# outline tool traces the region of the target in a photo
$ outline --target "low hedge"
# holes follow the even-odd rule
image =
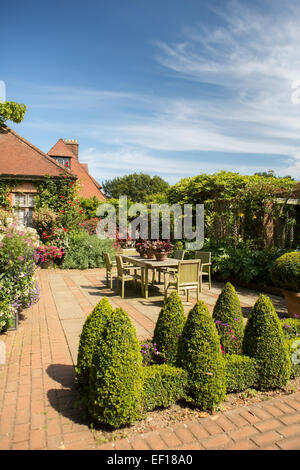
[[[226,393],[240,392],[247,389],[256,387],[258,380],[258,365],[255,359],[247,356],[237,355],[234,354],[230,355],[226,355],[225,358]]]
[[[143,371],[144,407],[145,411],[151,411],[159,407],[168,407],[184,397],[187,384],[187,372],[183,369],[165,364],[162,365],[144,366]]]

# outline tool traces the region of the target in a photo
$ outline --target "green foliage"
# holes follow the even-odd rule
[[[62,170],[61,177],[57,178],[46,176],[44,181],[38,185],[38,195],[35,200],[35,205],[36,211],[42,207],[48,207],[58,214],[57,223],[68,230],[79,230],[83,219],[83,214],[77,194],[78,190],[78,185],[76,182],[76,176],[71,173],[67,170]]]
[[[165,365],[155,365],[143,367],[144,410],[151,411],[159,407],[168,407],[184,397],[187,384],[187,373],[185,370],[164,364]]]
[[[143,409],[143,392],[142,359],[135,329],[126,313],[119,308],[112,312],[104,327],[98,336],[94,351],[90,373],[88,409],[91,416],[94,420],[115,427],[129,424],[142,417]]]
[[[220,338],[221,343],[226,354],[240,354],[242,350],[242,346],[244,323],[239,299],[234,287],[229,283],[227,283],[219,296],[215,305],[212,316],[215,322]]]
[[[225,358],[226,384],[226,389],[227,393],[240,392],[249,388],[253,388],[257,385],[258,381],[258,366],[256,360],[247,356],[233,354],[231,355],[226,355]]]
[[[9,120],[15,123],[19,123],[23,120],[26,110],[26,106],[23,104],[19,104],[15,102],[9,101],[5,101],[7,102],[0,103],[0,126],[1,126],[8,120]]]
[[[288,339],[293,338],[300,337],[300,319],[292,318],[287,318],[285,319],[281,319],[280,321],[282,325],[283,332],[286,338]]]
[[[105,266],[104,253],[107,252],[113,256],[114,252],[113,245],[111,240],[101,240],[95,235],[90,235],[86,232],[73,232],[69,234],[67,251],[61,265],[62,269],[85,269],[101,267]]]
[[[35,210],[33,214],[33,221],[35,225],[35,227],[37,231],[40,236],[42,235],[45,230],[47,233],[52,232],[57,228],[58,224],[57,225],[58,216],[56,212],[52,209],[48,208],[50,207],[44,206],[46,207],[41,207]]]
[[[111,180],[106,180],[102,185],[105,195],[109,198],[118,198],[121,196],[126,196],[134,202],[139,202],[141,203],[146,201],[147,197],[155,193],[165,193],[169,187],[168,183],[158,176],[152,177],[146,174],[141,173],[139,174],[135,173],[121,177],[117,177]]]
[[[89,375],[96,342],[105,326],[107,321],[111,316],[113,310],[107,298],[102,298],[97,304],[84,323],[80,337],[77,360],[77,365],[75,369],[75,380],[80,396],[83,401],[86,401],[89,393]]]
[[[275,260],[271,267],[270,271],[270,275],[273,282],[276,286],[286,290],[292,290],[290,291],[300,292],[300,251],[293,252],[287,253]]]
[[[183,307],[182,302],[177,292],[172,292],[165,302],[160,312],[155,328],[153,338],[153,343],[156,343],[158,351],[162,353],[169,363],[171,364],[176,362],[178,344],[178,340],[182,332],[186,320]]]
[[[300,338],[291,338],[286,340],[286,344],[288,349],[289,355],[291,358],[291,364],[292,362],[291,371],[291,378],[299,377],[300,375]]]
[[[0,333],[7,331],[8,328],[12,325],[13,317],[13,311],[10,306],[9,300],[7,299],[5,300],[1,300],[0,303]],[[0,276],[0,283],[1,281],[1,274]]]
[[[255,240],[259,246],[264,247],[269,239],[266,222],[270,217],[279,221],[287,227],[286,220],[289,221],[289,229],[295,224],[294,211],[286,202],[296,188],[297,182],[289,178],[278,178],[255,175],[245,176],[235,173],[222,171],[215,174],[203,174],[190,178],[184,178],[169,189],[168,198],[170,203],[190,204],[203,203],[205,211],[205,232],[207,237],[214,239],[218,242],[230,241],[236,243],[240,237],[244,240],[251,239]],[[283,199],[283,203],[278,201],[278,193]]]
[[[195,305],[189,314],[181,336],[179,340],[177,365],[188,371],[188,381],[187,392],[188,400],[198,407],[204,410],[212,410],[218,403],[224,399],[226,386],[225,379],[225,364],[222,356],[219,338],[216,327],[208,310],[204,302],[199,300]]]
[[[285,341],[284,335],[281,324],[271,301],[267,296],[261,294],[251,311],[245,329],[243,344],[243,354],[256,359],[259,366],[259,387],[263,390],[284,386],[289,380],[291,369],[291,364]]]
[[[83,212],[84,219],[87,220],[91,219],[96,217],[96,212],[99,205],[100,204],[104,202],[100,200],[95,196],[91,197],[93,198],[87,198],[79,197],[79,201]]]
[[[244,242],[241,241],[235,245],[225,243],[221,248],[211,243],[205,245],[205,251],[212,251],[212,271],[216,276],[222,280],[226,280],[230,278],[237,279],[248,283],[251,282],[264,286],[271,286],[273,283],[270,277],[270,266],[274,260],[284,253],[284,249],[274,248],[257,249],[257,247],[252,241]]]

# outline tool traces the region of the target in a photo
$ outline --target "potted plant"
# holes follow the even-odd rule
[[[60,248],[56,246],[49,245],[45,245],[38,247],[39,257],[40,255],[39,262],[40,265],[43,269],[47,269],[53,267],[55,258],[56,259],[61,259],[64,254],[64,251]]]
[[[135,248],[138,253],[139,253],[142,258],[147,258],[147,251],[149,247],[148,246],[148,242],[144,240],[140,240],[142,241],[136,243]]]
[[[158,240],[153,242],[153,247],[155,254],[156,259],[159,261],[163,261],[167,258],[169,254],[172,250],[173,248],[173,244],[168,241]]]
[[[289,317],[300,318],[300,251],[293,252],[287,253],[276,259],[273,263],[270,270],[270,276],[274,285],[281,288],[287,303]]]

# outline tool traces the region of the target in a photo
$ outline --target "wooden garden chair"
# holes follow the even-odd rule
[[[169,268],[164,267],[162,268],[157,268],[157,270],[159,274],[159,284],[161,281],[161,273],[165,274],[167,272],[171,273],[172,272],[177,272],[177,267],[167,267]],[[179,260],[183,260],[184,258],[185,250],[176,250],[173,258]],[[155,271],[154,269],[152,283],[153,285],[155,281]]]
[[[123,261],[122,256],[118,255],[116,255],[117,271],[117,289],[119,289],[119,284],[121,281],[121,296],[122,300],[124,297],[125,283],[128,281],[132,281],[132,280],[136,282],[137,280],[142,278],[142,275],[137,273],[138,270],[141,271],[141,267],[139,266],[129,265],[125,265]]]
[[[116,261],[112,261],[110,257],[110,254],[106,252],[104,255],[106,267],[106,283],[108,288],[109,286],[109,278],[110,280],[110,289],[112,289],[113,277],[113,268],[116,268],[117,266],[117,265]]]
[[[203,275],[208,276],[209,285],[209,289],[211,289],[211,264],[212,266],[211,259],[211,252],[197,251],[196,251],[195,255],[195,259],[200,259],[201,261],[201,276]]]
[[[180,260],[178,266],[177,272],[166,272],[164,282],[164,294],[166,299],[168,295],[168,289],[171,287],[176,289],[178,294],[180,290],[187,291],[187,301],[189,301],[189,291],[192,289],[196,290],[197,298],[197,302],[199,299],[199,291],[202,292],[201,278],[200,274],[201,270],[201,260]]]

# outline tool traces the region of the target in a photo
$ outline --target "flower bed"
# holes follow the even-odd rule
[[[35,230],[31,228],[26,228],[18,224],[9,213],[1,211],[0,216],[0,306],[0,331],[6,331],[12,324],[14,319],[22,309],[27,308],[39,300],[39,292],[35,272],[40,261],[39,246],[40,245],[39,238]]]

